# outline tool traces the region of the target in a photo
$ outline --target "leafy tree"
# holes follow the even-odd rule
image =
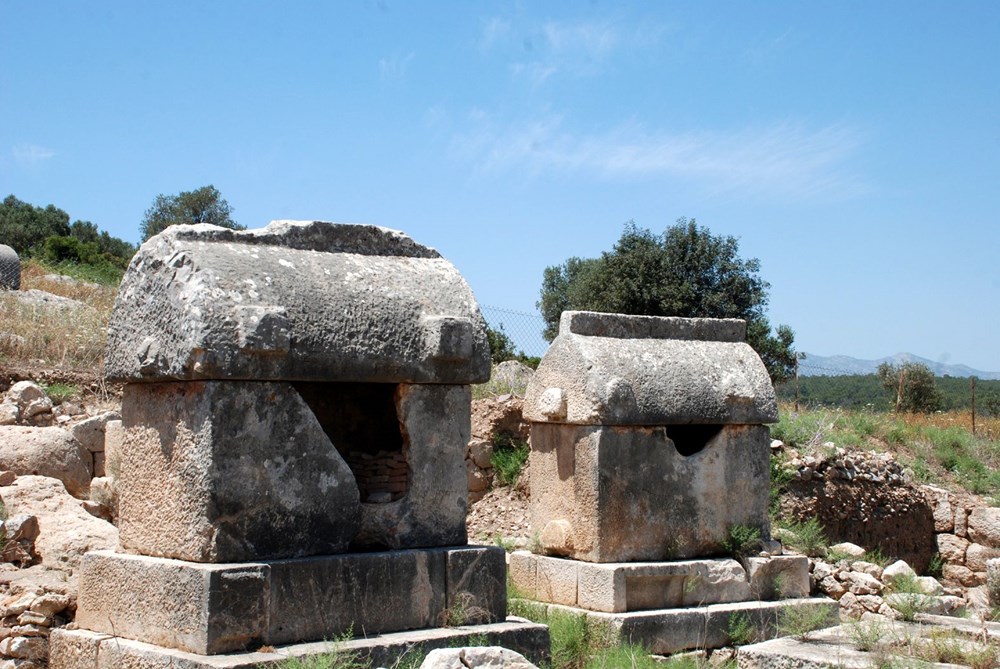
[[[794,369],[794,332],[786,325],[779,326],[773,335],[765,313],[770,285],[758,276],[760,264],[757,259],[743,260],[739,255],[738,240],[730,236],[716,236],[692,219],[681,218],[659,236],[630,222],[612,250],[592,259],[571,258],[562,265],[545,268],[539,308],[547,325],[544,335],[549,341],[556,335],[561,311],[571,309],[661,316],[739,318],[747,321],[747,342],[759,353],[775,383],[790,377]]]
[[[33,251],[41,248],[47,238],[51,236],[68,236],[71,230],[68,213],[49,204],[44,209],[19,200],[13,195],[8,195],[0,205],[0,242],[11,247],[21,255],[28,255]]]
[[[205,223],[238,230],[246,229],[231,218],[232,208],[212,184],[195,190],[167,196],[162,194],[157,195],[152,206],[146,211],[140,227],[142,242],[172,225]]]
[[[504,330],[502,323],[497,330],[487,325],[486,332],[491,354],[491,361],[493,365],[509,360],[516,359],[517,355],[515,352],[513,342]]]
[[[936,386],[933,372],[925,365],[919,363],[907,362],[897,366],[889,363],[880,363],[876,373],[883,388],[895,396],[895,411],[930,413],[941,408],[943,400],[942,394]]]

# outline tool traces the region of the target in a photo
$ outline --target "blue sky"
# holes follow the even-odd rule
[[[770,320],[793,326],[799,350],[873,358],[900,352],[1000,372],[1000,264],[1000,197],[1000,2],[443,2],[64,2],[0,0],[0,191],[40,206],[51,203],[122,238],[137,242],[139,222],[155,196],[215,184],[234,208],[235,219],[252,228],[282,217],[370,223],[398,229],[441,251],[465,275],[483,305],[533,313],[544,267],[611,249],[627,220],[657,231],[687,215],[719,234],[738,236],[743,256],[760,258],[762,276],[771,283]]]

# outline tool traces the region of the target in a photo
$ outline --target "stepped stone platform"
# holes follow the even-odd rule
[[[754,629],[755,638],[762,639],[776,636],[780,616],[789,609],[815,610],[821,619],[824,611],[829,625],[838,623],[837,603],[828,598],[809,598],[808,559],[802,556],[780,556],[748,558],[745,567],[735,559],[715,558],[655,562],[595,563],[536,555],[518,550],[509,556],[509,577],[517,592],[549,610],[586,616],[589,620],[614,632],[623,639],[643,644],[656,654],[669,654],[697,648],[719,648],[730,644],[731,619],[738,615]]]
[[[435,649],[478,644],[497,645],[517,651],[539,666],[549,663],[549,639],[547,626],[512,617],[505,622],[477,625],[390,633],[335,642],[313,642],[274,647],[263,647],[256,651],[213,655],[201,655],[86,630],[55,629],[50,639],[52,653],[49,669],[106,669],[110,667],[127,667],[131,669],[256,669],[269,667],[294,656],[301,658],[335,652],[350,653],[371,661],[372,666],[391,666],[399,660],[426,653]]]
[[[199,654],[220,654],[258,646],[337,638],[348,630],[360,635],[434,627],[448,623],[460,610],[467,622],[499,622],[506,618],[506,591],[503,550],[497,547],[466,546],[349,554],[271,561],[209,564],[102,551],[87,553],[82,564],[76,623],[84,629]]]
[[[1000,637],[1000,623],[986,622],[918,613],[913,622],[894,621],[874,614],[866,614],[860,621],[811,632],[803,638],[780,638],[741,647],[737,656],[738,668],[744,669],[868,669],[881,666],[956,669],[973,666],[997,666]],[[858,641],[862,633],[866,638],[863,650]],[[949,662],[934,662],[943,655],[947,655]],[[992,663],[985,658],[993,652]]]

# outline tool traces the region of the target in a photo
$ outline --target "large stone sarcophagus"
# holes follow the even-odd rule
[[[558,333],[527,389],[524,414],[531,422],[531,520],[547,553],[592,562],[618,562],[718,555],[733,525],[756,527],[766,536],[768,527],[769,434],[765,424],[777,420],[775,395],[765,367],[754,350],[744,342],[745,323],[738,320],[664,318],[587,312],[564,312]]]
[[[442,627],[461,610],[469,629],[541,659],[548,632],[539,625],[506,622],[505,556],[500,548],[466,545],[467,486],[464,455],[470,432],[471,384],[489,379],[490,357],[484,322],[472,292],[451,263],[399,232],[373,226],[278,220],[260,230],[236,231],[205,225],[171,227],[142,245],[123,279],[109,327],[106,376],[124,383],[118,488],[121,552],[94,551],[83,558],[76,630],[54,636],[53,662],[56,668],[131,666],[223,666],[207,656],[226,654],[226,667],[251,667],[286,656],[325,652],[325,647],[276,646],[361,634],[366,636]],[[410,646],[385,640],[379,662],[396,662],[391,650]],[[437,645],[450,643],[440,630],[430,636]]]

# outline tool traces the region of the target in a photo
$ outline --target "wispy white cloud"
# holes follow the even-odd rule
[[[52,149],[32,144],[22,143],[12,147],[11,154],[15,162],[23,166],[32,168],[37,166],[52,158],[57,154]]]
[[[409,66],[416,56],[415,52],[412,51],[403,56],[395,55],[379,59],[379,69],[381,79],[385,81],[397,81],[405,78]]]
[[[582,172],[603,178],[672,177],[689,179],[712,191],[732,191],[769,196],[808,197],[823,194],[847,195],[865,190],[862,181],[850,172],[847,162],[860,145],[860,133],[841,123],[813,130],[796,123],[777,123],[768,127],[726,131],[695,131],[675,133],[660,130],[652,131],[637,123],[626,123],[604,133],[583,134],[564,129],[564,118],[553,114],[515,125],[499,127],[480,115],[473,130],[456,136],[452,143],[453,154],[487,171]]]
[[[610,19],[573,21],[513,21],[501,18],[492,18],[483,22],[479,43],[482,52],[504,51],[509,59],[509,69],[514,77],[524,79],[533,84],[542,84],[556,74],[565,74],[578,77],[592,76],[603,72],[616,55],[628,49],[646,48],[659,42],[665,30],[653,26],[645,25],[628,26]]]

